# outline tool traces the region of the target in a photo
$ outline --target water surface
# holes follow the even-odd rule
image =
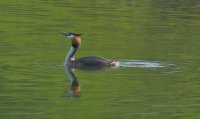
[[[95,1],[89,0],[84,1],[44,0],[27,1],[23,0],[17,1],[1,0],[0,9],[0,50],[1,54],[0,63],[0,117],[4,119],[64,119],[68,118],[81,119],[149,119],[160,119],[171,118],[180,119],[184,118],[191,119],[196,119],[200,118],[199,110],[200,110],[199,66],[200,36],[200,2],[197,0],[184,0],[180,1],[162,0],[151,0],[147,1],[143,0],[138,1],[122,0]],[[67,70],[63,65],[64,58],[70,46],[70,41],[59,33],[62,32],[69,32],[82,33],[82,43],[75,57],[81,57],[90,55],[100,56],[121,61],[121,67],[114,69],[100,71],[74,70],[75,84],[66,74]],[[73,86],[77,86],[76,91],[80,91],[78,95],[73,95],[71,91]]]

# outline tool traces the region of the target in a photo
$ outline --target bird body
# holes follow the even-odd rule
[[[67,33],[61,33],[63,34],[69,38],[71,39],[71,44],[72,42],[71,46],[72,45],[66,57],[65,62],[66,65],[70,65],[77,68],[90,68],[95,67],[95,68],[112,67],[116,67],[118,63],[117,62],[113,60],[109,60],[105,58],[94,56],[83,57],[81,58],[75,59],[74,56],[79,47],[81,43],[81,34]]]

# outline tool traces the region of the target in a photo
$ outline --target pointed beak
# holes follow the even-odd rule
[[[69,33],[60,32],[62,35],[69,36]]]

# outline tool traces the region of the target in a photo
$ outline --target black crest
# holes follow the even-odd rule
[[[75,36],[81,36],[83,34],[73,33],[69,33],[67,34],[71,34]]]
[[[62,32],[60,33],[66,36],[74,35],[75,36],[81,36],[83,34],[73,33],[66,33]]]

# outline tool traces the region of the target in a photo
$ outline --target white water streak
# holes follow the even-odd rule
[[[165,67],[168,65],[166,63],[155,61],[141,60],[120,60],[119,63],[119,67],[132,67],[147,68],[154,68]]]

